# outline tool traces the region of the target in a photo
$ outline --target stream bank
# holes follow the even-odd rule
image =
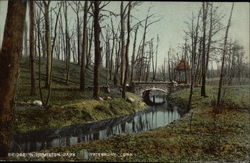
[[[108,139],[82,143],[77,145],[61,148],[56,148],[40,151],[43,152],[70,152],[78,154],[84,151],[88,153],[117,153],[115,154],[130,153],[126,157],[122,157],[112,156],[114,157],[96,156],[88,157],[88,159],[77,156],[69,158],[61,157],[48,158],[51,160],[98,161],[141,161],[145,162],[152,161],[162,161],[166,162],[173,161],[177,162],[198,161],[243,161],[249,160],[249,134],[250,136],[249,111],[250,106],[249,97],[249,86],[233,86],[227,88],[227,96],[223,98],[227,104],[220,108],[220,113],[215,114],[213,110],[213,105],[216,94],[217,87],[207,87],[207,92],[208,98],[200,97],[200,89],[195,87],[191,112],[187,114],[182,118],[173,122],[168,125],[157,129],[136,134],[128,134],[115,136]],[[176,102],[182,100],[183,104],[187,101],[189,90],[187,89],[174,93],[172,97]],[[45,160],[44,158],[34,159],[37,160]]]
[[[26,103],[17,104],[17,108],[15,112],[16,116],[16,130],[15,128],[16,133],[22,133],[35,130],[42,130],[52,128],[68,126],[81,123],[90,122],[108,119],[122,116],[127,115],[147,109],[146,104],[142,101],[140,97],[131,93],[127,93],[127,97],[130,99],[133,99],[133,101],[125,101],[124,99],[116,97],[110,97],[107,95],[103,96],[103,99],[100,100],[86,99],[70,102],[67,104],[52,105],[49,109],[45,109],[41,107],[37,106],[32,106]]]
[[[110,119],[73,125],[64,127],[52,128],[49,129],[32,131],[15,135],[13,140],[13,144],[11,152],[32,152],[39,151],[43,149],[50,149],[50,148],[70,146],[86,142],[97,140],[102,140],[117,135],[132,134],[155,129],[166,125],[182,117],[185,114],[182,114],[182,109],[175,106],[169,106],[167,102],[160,105],[152,106],[145,110],[128,115]]]

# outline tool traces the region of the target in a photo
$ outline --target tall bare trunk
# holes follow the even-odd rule
[[[35,75],[35,66],[34,62],[35,54],[36,51],[35,50],[36,45],[34,44],[36,44],[35,39],[35,29],[34,31],[35,27],[35,8],[34,1],[30,0],[29,2],[30,24],[30,35],[29,33],[30,39],[30,65],[31,85],[31,89],[30,93],[31,95],[35,95],[36,93]]]
[[[169,48],[168,55],[168,70],[169,80],[172,81],[171,69],[170,58],[170,50]]]
[[[4,34],[2,45],[2,48],[0,52],[0,67],[1,71],[0,76],[0,134],[1,132],[0,139],[0,160],[7,159],[9,150],[13,135],[14,110],[14,104],[16,87],[18,75],[19,63],[21,56],[22,51],[23,35],[24,26],[27,2],[28,1],[24,1],[8,0],[8,6],[7,15],[5,23]]]
[[[109,75],[109,80],[112,80],[112,76],[114,64],[114,59],[113,61],[114,56],[115,42],[115,34],[113,22],[111,17],[111,21],[112,33],[112,37],[113,35],[112,40],[113,40],[112,43],[112,47],[110,59],[110,68],[109,72],[110,71],[109,73],[110,77]]]
[[[197,48],[198,40],[199,23],[200,11],[197,19],[197,23],[195,28],[194,30],[193,19],[192,21],[192,25],[191,38],[192,42],[191,49],[192,47],[191,54],[191,63],[190,78],[191,82],[190,87],[189,99],[188,104],[188,109],[191,109],[192,98],[193,94],[193,89],[195,77],[194,72],[195,74],[195,69],[196,65],[195,60]]]
[[[51,81],[51,75],[50,77],[51,71],[51,43],[50,28],[49,11],[49,9],[50,1],[47,2],[47,4],[44,0],[45,14],[45,30],[46,46],[47,61],[46,70],[46,78],[45,87],[48,89],[50,87]]]
[[[68,11],[67,13],[68,9],[67,3],[65,0],[64,5],[64,10],[65,26],[65,45],[66,43],[65,48],[65,61],[66,65],[65,70],[66,68],[66,76],[65,81],[67,85],[69,81],[69,77],[70,63],[70,58],[71,60],[70,51],[70,40],[68,26]]]
[[[81,60],[80,47],[80,42],[81,38],[80,35],[81,37],[80,28],[80,22],[78,12],[77,15],[77,47],[78,61],[77,60],[79,66],[81,64]],[[86,1],[85,2],[86,4]]]
[[[157,71],[157,63],[158,57],[157,59],[158,55],[159,43],[159,37],[157,33],[157,43],[155,57],[155,61],[153,75],[153,80],[155,80]]]
[[[131,74],[130,81],[131,79],[130,83],[132,83],[134,76],[134,72],[135,58],[135,50],[136,46],[137,36],[139,25],[139,23],[136,27],[134,37],[133,49],[131,63]]]
[[[213,23],[213,4],[211,4],[210,15],[210,21],[209,19],[210,23],[209,31],[208,40],[207,50],[206,57],[206,63],[205,67],[206,65],[205,72],[206,74],[208,70],[209,57],[211,44],[212,38]]]
[[[94,19],[94,34],[95,50],[95,54],[94,71],[94,84],[93,97],[97,99],[99,96],[99,68],[101,57],[100,39],[101,28],[99,22],[99,18],[100,10],[99,5],[100,1],[95,1],[93,2],[94,8],[94,13],[93,11]]]
[[[127,41],[126,45],[125,58],[125,75],[123,85],[122,97],[125,99],[126,97],[126,84],[128,76],[129,59],[128,54],[129,50],[130,38],[130,17],[131,5],[131,1],[129,1],[128,4],[128,8],[127,23]]]
[[[120,54],[119,56],[120,52],[120,42],[118,39],[116,42],[116,58],[115,69],[114,78],[113,82],[114,80],[114,85],[117,86],[118,82],[118,76],[120,61]]]
[[[121,60],[120,75],[120,84],[122,87],[124,80],[124,70],[125,66],[124,68],[125,53],[124,50],[125,52],[124,46],[125,42],[124,37],[124,32],[125,28],[124,25],[125,27],[124,20],[124,14],[123,1],[121,1],[120,12],[121,29],[120,33],[121,45],[121,51],[120,49],[121,56],[120,54]]]
[[[233,2],[231,9],[230,16],[228,21],[228,25],[227,26],[225,35],[224,40],[224,44],[222,56],[222,62],[220,76],[218,91],[217,102],[217,107],[220,103],[221,99],[221,91],[223,79],[224,66],[225,56],[227,52],[227,44],[228,34],[229,28],[231,24],[232,13],[233,13],[234,4]]]
[[[85,1],[84,8],[83,26],[83,34],[82,51],[81,63],[80,78],[80,90],[84,91],[85,87],[85,61],[87,50],[88,50],[87,45],[88,40],[87,39],[87,15],[88,9],[87,11],[88,7],[88,1]]]
[[[89,40],[88,38],[89,42],[88,44],[89,44],[87,57],[86,58],[86,68],[89,68],[91,63],[91,52],[92,44],[94,29],[94,25],[92,24],[90,35],[90,36]]]
[[[206,96],[206,91],[205,87],[206,81],[206,26],[207,22],[206,24],[207,18],[207,10],[208,6],[207,2],[203,2],[202,6],[203,10],[203,39],[202,44],[203,42],[202,49],[202,63],[201,67],[202,75],[202,81],[201,92],[201,96]]]
[[[25,21],[24,34],[24,39],[23,37],[24,41],[24,52],[23,56],[28,56],[28,28],[27,21]]]

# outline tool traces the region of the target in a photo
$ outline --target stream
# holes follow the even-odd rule
[[[96,140],[101,140],[115,135],[124,134],[131,134],[150,130],[155,129],[159,127],[164,126],[178,119],[184,115],[185,111],[177,106],[171,105],[167,102],[163,104],[149,107],[149,108],[143,111],[139,112],[129,115],[112,119],[93,122],[75,125],[59,128],[53,128],[45,130],[32,131],[15,135],[12,144],[11,152],[30,152],[37,151],[54,147],[60,147],[74,145],[83,142],[91,141]]]

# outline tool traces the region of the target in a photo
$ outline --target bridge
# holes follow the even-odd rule
[[[142,96],[144,91],[154,89],[162,90],[166,92],[168,94],[174,91],[185,88],[187,88],[190,86],[187,84],[178,84],[174,82],[162,82],[158,81],[150,82],[143,82],[133,81],[130,87],[130,91],[138,95]]]

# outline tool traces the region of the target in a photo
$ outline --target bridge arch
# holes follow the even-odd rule
[[[147,90],[160,90],[164,92],[169,93],[171,88],[174,85],[170,82],[133,82],[131,86],[131,88],[132,86],[131,91],[134,93],[141,96],[143,95],[143,91],[144,92]]]
[[[145,103],[149,105],[155,105],[162,104],[166,102],[167,94],[168,96],[168,91],[164,90],[165,89],[155,88],[151,88],[149,89],[145,89],[142,94],[142,97]]]

